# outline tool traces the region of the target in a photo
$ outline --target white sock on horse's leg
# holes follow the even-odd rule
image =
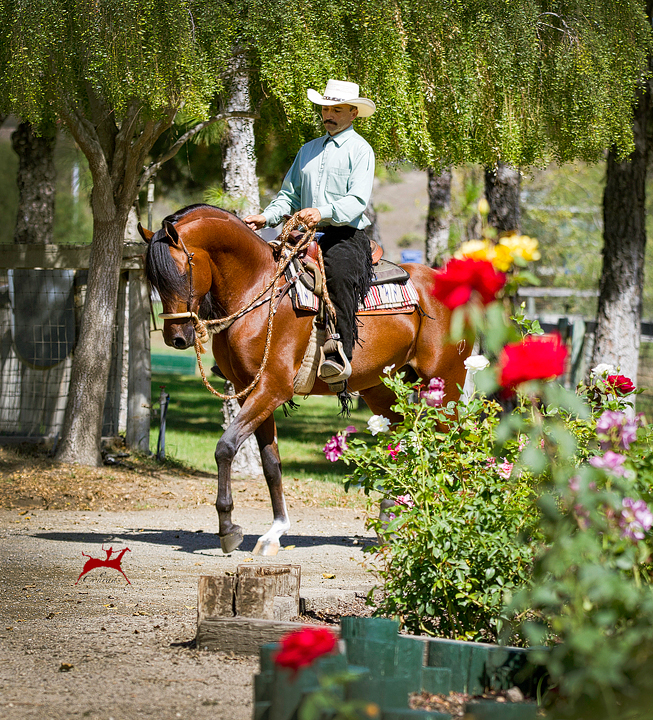
[[[258,540],[253,552],[254,555],[271,556],[276,555],[280,548],[280,537],[286,533],[290,527],[290,523],[284,497],[283,502],[283,517],[279,518],[275,518],[270,529],[263,535]]]

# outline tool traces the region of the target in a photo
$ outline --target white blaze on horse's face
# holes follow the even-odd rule
[[[187,284],[187,293],[185,297],[177,298],[176,304],[169,308],[164,309],[166,313],[179,314],[184,316],[176,319],[164,319],[163,336],[166,344],[177,349],[185,349],[195,344],[195,330],[193,322],[188,313],[197,314],[199,309],[199,300],[195,294],[195,283],[189,256],[178,246],[170,246],[170,254],[176,265],[180,276],[186,276]]]

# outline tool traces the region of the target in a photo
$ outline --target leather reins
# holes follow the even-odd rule
[[[194,253],[189,252],[181,237],[179,239],[181,247],[187,259],[189,270],[189,292],[187,302],[187,312],[158,314],[161,319],[189,319],[193,324],[195,331],[195,348],[199,370],[205,387],[214,395],[224,400],[240,399],[248,395],[258,383],[267,365],[269,357],[274,316],[279,304],[274,302],[277,291],[277,282],[294,258],[312,242],[316,232],[315,228],[306,231],[301,240],[295,245],[289,242],[290,232],[299,226],[301,222],[295,213],[286,223],[282,231],[277,268],[270,282],[245,306],[229,316],[212,320],[202,320],[191,309],[193,293],[193,277],[192,273]],[[223,394],[212,387],[206,376],[200,356],[205,352],[203,345],[209,338],[209,328],[215,334],[227,329],[236,320],[266,302],[270,303],[268,318],[265,348],[261,365],[255,377],[247,387],[235,394]],[[324,285],[323,290],[325,303],[332,314],[336,315]],[[318,245],[318,265],[324,279],[324,265],[321,250]],[[279,302],[296,278],[287,283],[277,297]],[[270,298],[262,299],[271,289]],[[289,250],[286,256],[283,250]]]

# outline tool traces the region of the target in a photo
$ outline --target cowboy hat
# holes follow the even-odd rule
[[[330,79],[327,84],[323,95],[312,89],[307,89],[307,95],[310,101],[316,104],[326,106],[330,106],[344,104],[352,105],[358,108],[360,117],[369,117],[375,112],[376,107],[374,102],[366,98],[359,97],[359,85],[355,83]]]

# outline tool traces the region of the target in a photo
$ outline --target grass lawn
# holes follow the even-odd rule
[[[166,422],[165,450],[166,456],[203,471],[216,472],[214,457],[215,446],[223,431],[222,401],[210,394],[203,385],[199,376],[152,373],[152,398],[154,409],[152,418],[151,451],[156,452],[159,424],[158,401],[162,385],[170,396]],[[353,411],[350,418],[338,417],[339,406],[335,397],[324,397],[294,398],[301,405],[287,418],[280,408],[275,413],[278,431],[278,440],[285,477],[326,481],[341,484],[346,474],[346,467],[343,462],[331,463],[324,458],[323,449],[326,442],[333,434],[351,424],[362,430],[371,414],[368,408]],[[222,381],[213,377],[211,381],[215,388],[222,391]]]

